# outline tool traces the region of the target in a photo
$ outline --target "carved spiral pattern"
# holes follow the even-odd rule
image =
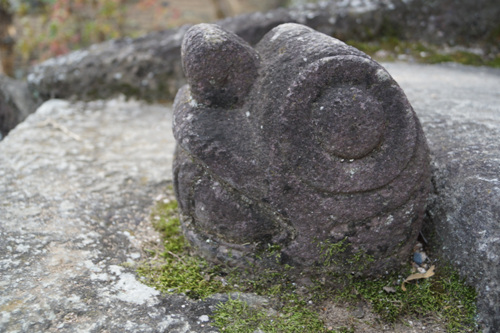
[[[288,157],[290,164],[295,165],[305,183],[322,190],[335,193],[346,193],[367,191],[378,188],[388,183],[400,174],[412,157],[416,141],[416,131],[414,113],[405,102],[404,95],[386,71],[377,64],[365,58],[354,56],[338,56],[323,58],[309,65],[290,87],[287,101],[281,110],[288,139],[294,143],[283,154]]]

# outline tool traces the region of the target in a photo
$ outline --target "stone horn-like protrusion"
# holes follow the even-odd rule
[[[225,31],[216,25],[210,24],[200,24],[188,30],[184,37],[181,49],[183,69],[186,75],[193,99],[197,102],[210,106],[230,107],[237,103],[241,103],[249,91],[256,77],[259,64],[259,57],[256,51],[241,38],[231,33]]]
[[[187,33],[183,45],[183,60],[189,84],[180,90],[175,101],[174,134],[178,144],[174,166],[174,180],[185,234],[203,256],[214,261],[240,265],[250,262],[262,266],[287,264],[309,274],[322,274],[356,269],[365,274],[377,274],[396,269],[408,259],[421,227],[430,181],[428,149],[418,119],[402,90],[385,69],[362,52],[335,39],[298,24],[284,24],[270,31],[254,50],[239,38],[213,25],[197,25]],[[352,258],[365,260],[362,265]]]

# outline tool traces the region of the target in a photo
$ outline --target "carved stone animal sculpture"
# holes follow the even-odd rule
[[[182,47],[183,66],[188,82],[178,93],[174,105],[174,135],[178,143],[174,165],[174,184],[182,216],[182,226],[187,239],[209,260],[237,265],[252,263],[263,267],[287,264],[311,275],[358,269],[360,274],[382,274],[407,262],[420,230],[430,183],[428,148],[419,122],[403,91],[385,69],[364,53],[335,39],[298,24],[282,24],[266,34],[255,49],[235,35],[211,24],[201,24],[193,27],[186,33]],[[366,265],[353,267],[353,258],[366,258]]]

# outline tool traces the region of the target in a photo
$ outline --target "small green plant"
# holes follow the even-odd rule
[[[180,226],[178,210],[176,200],[167,202],[158,202],[151,215],[155,229],[162,233],[164,249],[158,257],[157,251],[146,251],[152,255],[151,259],[141,264],[137,269],[138,274],[144,278],[145,283],[163,292],[172,293],[184,293],[193,298],[203,298],[215,293],[235,291],[251,292],[279,297],[283,305],[280,309],[279,315],[268,315],[262,310],[250,308],[244,302],[237,300],[232,300],[220,305],[214,315],[215,326],[222,328],[229,327],[225,332],[253,332],[258,327],[262,328],[267,332],[324,332],[323,324],[316,313],[302,300],[294,294],[295,286],[290,282],[286,273],[291,267],[287,266],[280,272],[270,269],[262,271],[258,274],[252,270],[241,274],[237,271],[208,264],[204,259],[189,254],[189,246],[182,234]],[[280,246],[276,245],[268,245],[265,252],[267,256],[279,258]]]
[[[347,242],[347,238],[343,238],[341,241],[333,243],[329,241],[318,242],[318,247],[320,248],[321,258],[324,262],[324,265],[338,265],[339,263],[337,257],[340,254],[344,253],[347,249],[348,245]]]
[[[393,275],[379,279],[369,279],[354,277],[348,280],[342,280],[347,283],[337,292],[338,300],[354,300],[359,301],[360,298],[370,304],[375,313],[379,314],[382,320],[388,323],[394,323],[402,318],[411,316],[419,318],[432,317],[440,320],[446,324],[447,332],[476,332],[475,316],[476,312],[476,293],[473,287],[467,286],[463,280],[459,278],[458,274],[449,267],[444,266],[432,278],[420,280],[415,283],[407,284],[407,290],[403,291],[400,286],[403,280],[402,276]],[[384,288],[389,287],[391,291],[387,292]],[[410,274],[409,268],[405,276]]]

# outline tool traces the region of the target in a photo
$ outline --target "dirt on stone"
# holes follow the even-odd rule
[[[327,301],[319,306],[320,310],[319,315],[324,322],[327,330],[338,331],[342,329],[347,330],[347,332],[360,333],[388,332],[399,333],[439,333],[447,332],[444,324],[438,318],[430,317],[421,319],[409,318],[402,318],[397,322],[392,324],[383,322],[380,318],[371,308],[368,304],[361,304],[355,307]]]

